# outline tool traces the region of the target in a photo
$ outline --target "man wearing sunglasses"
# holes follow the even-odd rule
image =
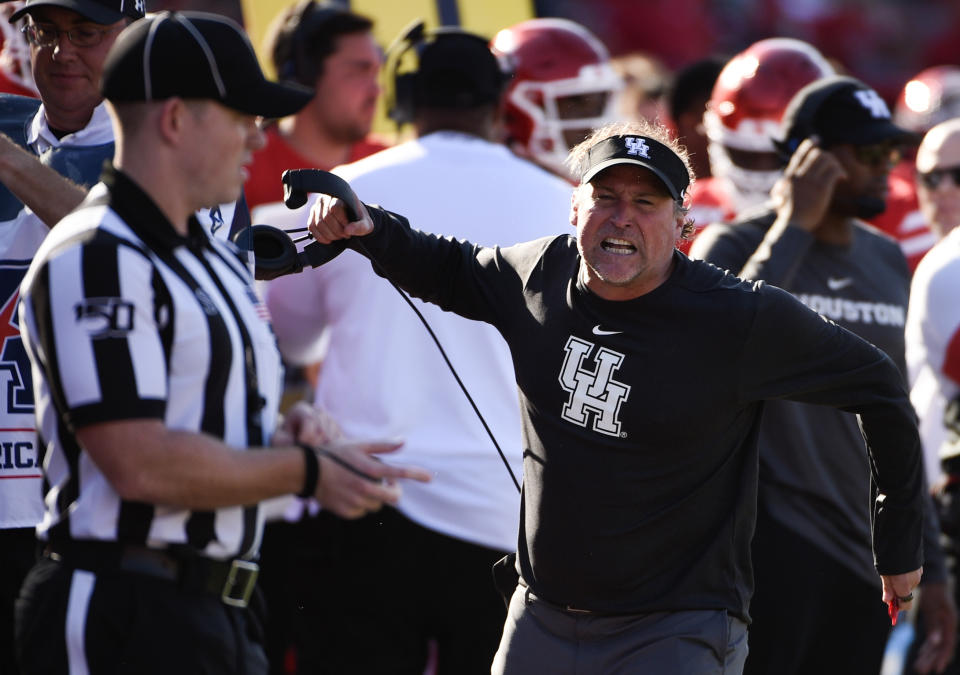
[[[960,286],[960,200],[960,118],[953,118],[934,126],[924,137],[916,156],[916,180],[918,201],[926,222],[939,241],[921,260],[913,276],[906,327],[906,357],[913,405],[917,411],[929,482],[934,485],[945,535],[945,547],[955,570],[960,547],[958,528],[960,524],[960,464],[960,417],[957,413],[960,402],[960,304],[956,301]],[[960,673],[960,665],[955,660],[948,673]],[[925,634],[931,631],[924,625],[917,628]]]
[[[889,172],[898,159],[900,145],[917,141],[913,134],[893,124],[886,104],[874,90],[854,78],[833,76],[812,82],[798,92],[787,107],[776,143],[787,166],[771,193],[771,205],[728,224],[709,226],[694,243],[691,254],[749,279],[763,280],[786,289],[819,313],[884,350],[905,374],[904,329],[910,281],[906,260],[898,245],[863,222],[884,211]],[[871,601],[879,590],[872,554],[869,503],[877,487],[862,480],[869,470],[856,417],[837,409],[789,401],[768,401],[759,432],[761,462],[758,519],[753,548],[756,590],[750,609],[753,621],[745,673],[879,672],[890,622],[882,607]],[[952,657],[957,613],[946,590],[943,555],[938,545],[934,518],[925,518],[925,568],[919,609],[941,628],[942,639],[927,650],[929,666],[941,670]],[[807,602],[794,604],[789,598],[805,598]]]

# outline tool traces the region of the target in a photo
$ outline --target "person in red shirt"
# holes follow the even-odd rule
[[[373,21],[335,5],[307,0],[288,7],[275,18],[268,32],[267,46],[279,79],[300,83],[315,88],[316,95],[306,107],[295,115],[270,123],[266,129],[267,146],[255,153],[244,191],[251,210],[259,204],[281,201],[283,197],[280,176],[285,169],[318,168],[328,170],[338,165],[351,162],[387,147],[369,137],[377,101],[381,91],[378,78],[382,60],[382,53],[372,34]]]

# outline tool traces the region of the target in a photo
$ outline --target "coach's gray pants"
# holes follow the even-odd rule
[[[529,675],[533,673],[548,673],[555,675],[669,674],[674,675],[740,675],[747,655],[747,628],[745,623],[721,610],[678,611],[629,616],[605,616],[565,611],[539,599],[521,584],[513,594],[501,642],[491,669],[492,675]]]

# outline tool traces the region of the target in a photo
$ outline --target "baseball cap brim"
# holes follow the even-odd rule
[[[277,83],[265,79],[244,89],[235,96],[228,95],[221,103],[226,106],[241,112],[270,119],[284,117],[295,114],[303,108],[314,96],[314,90],[299,84],[290,82]]]
[[[580,183],[587,183],[601,172],[606,169],[615,165],[624,164],[633,164],[649,170],[661,180],[669,193],[676,202],[683,199],[677,189],[663,171],[648,162],[635,159],[621,158],[615,158],[599,163],[586,172],[582,178]]]
[[[920,135],[898,126],[890,121],[886,120],[878,120],[876,123],[862,126],[856,129],[848,131],[840,142],[850,143],[856,145],[866,145],[890,141],[908,145],[919,143],[921,139]]]
[[[650,137],[633,135],[607,137],[594,144],[587,152],[585,169],[580,179],[581,184],[587,183],[607,168],[622,164],[629,164],[641,167],[650,171],[663,183],[671,197],[676,201],[682,201],[691,180],[686,164],[671,148]]]
[[[107,25],[115,23],[125,18],[140,18],[144,14],[134,11],[127,13],[111,9],[99,3],[86,0],[41,0],[37,2],[28,2],[27,5],[12,14],[9,19],[10,23],[14,23],[35,9],[46,7],[58,7],[74,11],[96,24]],[[135,4],[133,0],[129,0],[131,5]]]

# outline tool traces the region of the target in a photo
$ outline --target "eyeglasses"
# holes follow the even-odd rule
[[[43,48],[49,48],[57,45],[61,35],[65,35],[73,46],[82,47],[93,47],[99,45],[106,35],[123,27],[122,25],[104,29],[100,29],[87,26],[80,26],[66,30],[61,30],[50,24],[40,24],[28,23],[21,28],[21,32],[30,44]]]
[[[857,145],[853,146],[854,155],[858,162],[871,167],[891,166],[899,162],[902,157],[902,152],[899,145],[887,142],[867,145]]]
[[[960,187],[960,166],[956,167],[947,167],[934,169],[928,172],[918,174],[921,183],[929,190],[935,190],[942,182],[945,177],[949,175],[955,187]]]

